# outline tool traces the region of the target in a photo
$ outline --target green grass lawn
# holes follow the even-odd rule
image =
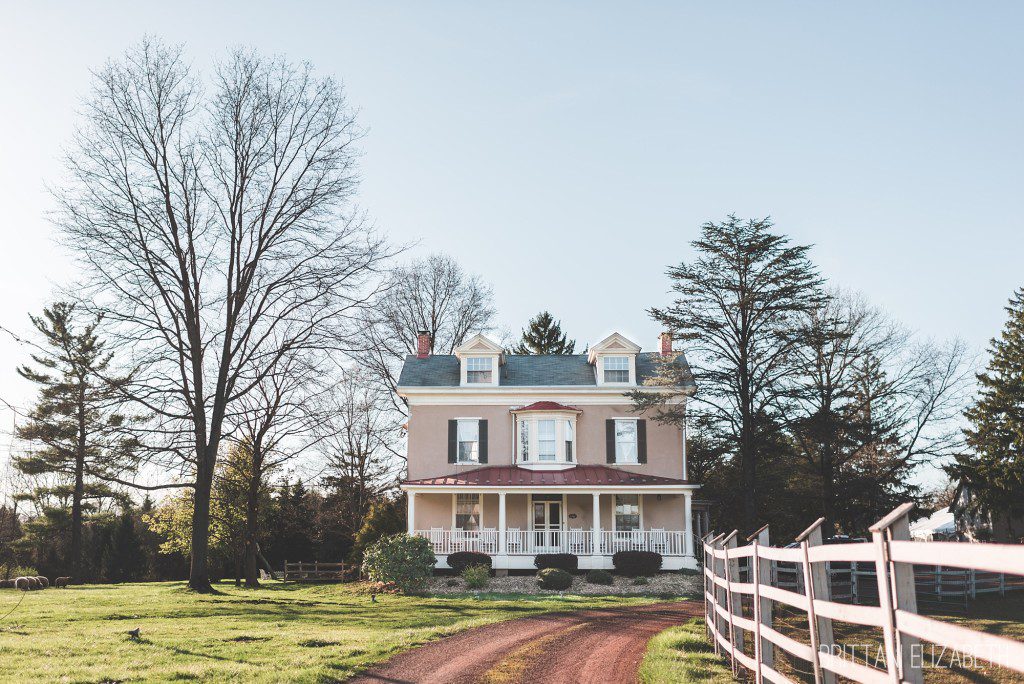
[[[734,681],[728,666],[716,656],[706,637],[703,619],[695,619],[684,625],[667,629],[653,637],[648,645],[648,649],[639,671],[639,680],[645,684],[708,682],[715,684],[728,684]]]
[[[644,603],[654,598],[555,596],[462,596],[439,598],[381,595],[374,604],[360,585],[284,585],[274,582],[259,590],[245,590],[225,582],[217,586],[218,595],[198,595],[187,590],[182,583],[159,583],[81,586],[24,593],[11,590],[0,590],[0,618],[24,598],[20,606],[0,623],[0,681],[89,682],[210,680],[257,682],[282,681],[327,682],[341,680],[402,650],[466,628],[538,613]],[[141,639],[133,640],[127,632],[141,627]]]

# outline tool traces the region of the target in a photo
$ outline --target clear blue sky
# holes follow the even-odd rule
[[[147,33],[183,43],[199,69],[238,44],[309,61],[342,79],[369,132],[363,145],[361,204],[396,242],[419,240],[418,252],[445,251],[493,283],[503,323],[516,330],[537,310],[548,308],[579,341],[595,341],[615,327],[650,348],[658,331],[643,309],[665,301],[665,266],[686,257],[698,224],[727,215],[773,216],[780,230],[815,247],[812,255],[833,283],[859,291],[925,336],[961,336],[979,351],[1003,323],[1003,305],[1013,289],[1024,284],[1024,75],[1024,5],[1012,3],[582,3],[67,3],[6,2],[0,27],[0,290],[0,323],[20,330],[70,272],[43,214],[51,206],[43,184],[60,182],[59,151],[74,129],[76,104],[88,85],[89,71]],[[12,370],[24,353],[3,339],[0,343],[0,396],[21,403],[29,394]]]

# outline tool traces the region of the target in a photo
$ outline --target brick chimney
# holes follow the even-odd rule
[[[673,338],[671,333],[666,331],[661,333],[658,338],[658,348],[661,356],[670,356],[673,352],[672,346]]]
[[[430,356],[430,336],[427,330],[420,330],[417,334],[417,358],[422,359],[426,358]]]

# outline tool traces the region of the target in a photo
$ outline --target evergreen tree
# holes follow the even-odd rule
[[[32,357],[38,368],[23,365],[17,369],[19,374],[39,386],[39,397],[26,422],[17,428],[16,435],[32,446],[31,452],[14,458],[14,466],[26,475],[55,475],[56,488],[70,489],[70,548],[64,567],[74,576],[78,574],[82,550],[83,519],[90,499],[96,501],[113,496],[113,492],[103,483],[131,465],[132,440],[123,437],[124,417],[116,413],[116,382],[106,378],[112,358],[95,332],[100,320],[94,319],[82,325],[76,320],[75,305],[61,302],[45,309],[41,317],[30,316],[33,325],[42,337],[43,343]],[[42,497],[48,492],[36,491]]]
[[[543,311],[529,321],[527,328],[522,331],[521,342],[510,351],[514,354],[526,355],[562,354],[566,355],[575,353],[575,340],[567,339],[566,334],[562,332],[559,321],[554,320],[549,312]]]
[[[1016,290],[1007,307],[1008,319],[1001,336],[990,343],[991,358],[985,371],[976,376],[980,387],[977,399],[965,414],[971,426],[964,431],[971,452],[959,455],[948,469],[949,474],[970,491],[964,513],[989,517],[995,514],[1005,517],[1011,539],[1018,537],[1021,531],[1013,528],[1013,521],[1024,516],[1024,288]]]

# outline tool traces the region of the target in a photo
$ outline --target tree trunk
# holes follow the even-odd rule
[[[197,469],[193,511],[189,586],[192,590],[202,593],[212,593],[209,571],[209,539],[210,507],[214,466],[215,460],[207,456],[213,448],[209,446],[201,450]]]
[[[72,501],[71,520],[70,574],[76,581],[82,581],[80,562],[81,558],[82,536],[83,519],[82,502],[84,495],[84,465],[80,457],[76,461],[74,489]]]
[[[753,530],[758,527],[757,520],[758,515],[757,498],[756,462],[758,456],[752,433],[753,431],[750,425],[751,419],[747,418],[741,428],[742,434],[740,448],[741,472],[743,495],[743,511],[742,524],[746,530]]]
[[[820,472],[821,480],[821,515],[825,518],[822,530],[826,538],[835,534],[835,470],[831,457],[823,453]]]
[[[262,474],[260,464],[261,459],[254,452],[253,457],[253,466],[248,489],[245,528],[244,563],[245,583],[248,588],[259,588],[257,557],[258,547],[257,543],[258,535],[258,497]]]

